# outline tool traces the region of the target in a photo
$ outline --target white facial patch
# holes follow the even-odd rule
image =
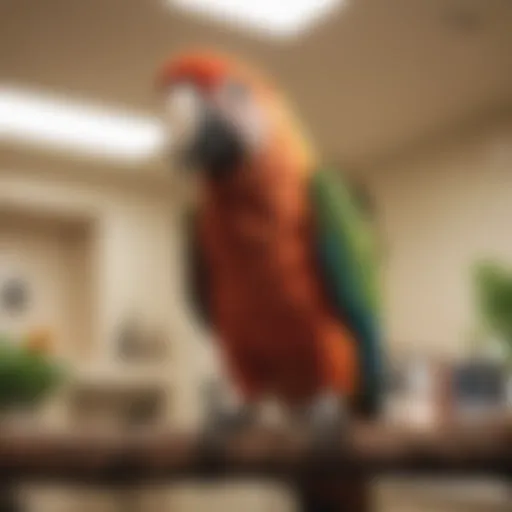
[[[199,92],[192,84],[181,84],[172,88],[165,99],[165,108],[166,118],[173,141],[173,147],[180,148],[186,147],[193,139],[198,129],[202,114],[203,108],[203,101]]]
[[[268,133],[266,120],[263,112],[255,100],[249,89],[245,88],[242,84],[227,82],[217,91],[215,98],[215,102],[218,109],[222,116],[234,126],[245,145],[251,151],[256,152],[261,149],[264,144],[266,135]]]

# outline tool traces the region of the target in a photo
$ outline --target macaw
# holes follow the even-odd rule
[[[270,394],[294,411],[310,406],[320,412],[328,403],[337,418],[347,409],[355,414],[374,414],[378,411],[382,389],[382,366],[377,252],[370,219],[347,180],[320,163],[308,136],[294,115],[284,96],[270,80],[248,65],[230,56],[199,50],[178,55],[165,62],[157,77],[173,139],[172,153],[179,167],[198,170],[200,194],[192,215],[188,217],[191,250],[187,259],[190,269],[190,288],[195,309],[215,332],[232,379],[248,405]]]

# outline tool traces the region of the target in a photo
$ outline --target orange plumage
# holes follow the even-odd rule
[[[302,184],[293,171],[277,173],[269,162],[256,173],[246,173],[228,187],[208,187],[206,200],[200,213],[200,236],[209,276],[209,298],[213,320],[223,346],[224,352],[235,379],[248,398],[255,398],[267,392],[276,394],[289,403],[302,403],[324,389],[350,395],[356,390],[357,366],[355,345],[349,333],[336,319],[327,300],[318,274],[313,247],[310,216]],[[279,164],[279,154],[270,154],[268,158]]]
[[[266,81],[241,64],[206,52],[191,54],[174,60],[164,66],[160,82],[163,86],[181,80],[190,80],[207,87],[229,75],[244,79],[271,121],[272,136],[266,150],[247,163],[247,168],[223,183],[204,182],[203,199],[198,212],[199,241],[209,277],[207,298],[214,327],[222,344],[222,350],[234,379],[248,399],[255,399],[266,393],[275,394],[289,404],[303,404],[320,392],[331,390],[349,397],[357,390],[357,350],[352,336],[335,315],[323,286],[315,256],[311,213],[307,195],[307,177],[314,170],[316,163],[313,150],[280,94]]]

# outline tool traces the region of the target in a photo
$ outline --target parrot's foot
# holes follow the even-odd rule
[[[202,441],[206,449],[213,450],[220,449],[230,438],[248,428],[254,422],[254,408],[249,404],[228,404],[224,403],[218,389],[215,384],[211,384],[207,390],[206,401],[207,410],[206,419],[201,432]]]
[[[209,453],[221,451],[224,449],[229,440],[238,435],[250,427],[253,422],[253,412],[251,407],[245,405],[229,410],[225,409],[210,413],[201,431],[201,443],[205,452]]]
[[[236,408],[219,410],[211,413],[207,419],[205,432],[210,434],[214,437],[224,437],[233,435],[248,427],[252,422],[252,409],[248,406],[241,406]]]
[[[333,446],[339,446],[348,423],[347,412],[342,398],[332,393],[326,393],[317,397],[307,411],[307,415],[306,419],[312,444],[314,449],[323,452],[330,450]]]

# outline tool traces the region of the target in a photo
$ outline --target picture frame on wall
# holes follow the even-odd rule
[[[131,318],[123,322],[119,330],[117,342],[117,352],[119,359],[125,362],[136,363],[153,363],[160,362],[165,359],[169,355],[167,339],[162,331],[156,328],[149,327],[141,322]]]
[[[7,276],[0,285],[0,307],[3,312],[12,315],[18,315],[24,313],[28,308],[30,300],[30,287],[26,279],[17,275]]]

